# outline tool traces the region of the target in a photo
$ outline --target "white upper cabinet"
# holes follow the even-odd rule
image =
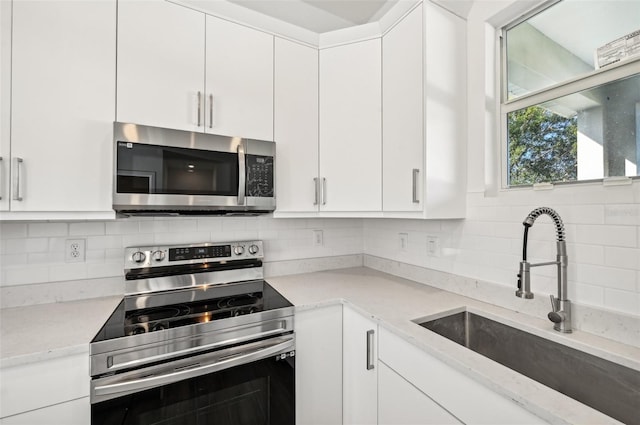
[[[273,140],[273,39],[272,35],[202,13],[182,6],[159,0],[120,0],[118,15],[118,121],[256,139]]]
[[[383,117],[382,135],[383,151],[383,208],[385,212],[422,211],[423,206],[421,190],[423,186],[420,181],[423,177],[424,151],[423,62],[423,24],[422,4],[414,9],[383,36],[382,49],[383,79],[382,83]]]
[[[3,209],[15,212],[47,212],[53,215],[39,218],[52,218],[57,212],[88,212],[114,215],[111,209],[112,171],[112,129],[115,116],[116,16],[116,1],[16,1],[12,2],[11,57],[11,95],[10,108],[6,106],[5,50],[9,45],[5,39],[5,14],[8,2],[2,1],[2,69],[2,153],[1,171]],[[8,113],[10,116],[10,153],[6,151]],[[10,180],[11,186],[10,194],[6,192],[6,182]],[[22,217],[8,214],[2,217],[18,219]]]
[[[205,14],[164,1],[119,0],[118,5],[118,63],[117,86],[117,121],[192,131],[204,131],[204,95],[205,45]]]
[[[276,162],[277,214],[285,212],[318,212],[318,49],[306,46],[280,38],[275,39],[275,66],[274,139],[276,143]]]
[[[436,5],[426,0],[423,4],[425,20],[425,117],[425,170],[423,178],[424,218],[461,218],[465,216],[466,204],[466,157],[467,123],[466,21]]]
[[[320,211],[361,212],[378,212],[382,210],[382,160],[381,73],[381,39],[368,40],[320,50],[320,181],[321,202]]]
[[[274,36],[212,16],[207,16],[206,35],[206,72],[205,89],[207,106],[205,119],[207,132],[218,134],[273,141],[273,68]]]
[[[11,89],[11,15],[12,3],[8,1],[0,1],[0,211],[7,211],[10,206],[9,200],[10,198],[10,150],[11,146],[10,139],[11,135],[10,131]]]

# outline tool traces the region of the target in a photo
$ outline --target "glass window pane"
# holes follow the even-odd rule
[[[507,114],[508,136],[508,182],[510,186],[532,184],[542,182],[562,182],[618,176],[637,176],[640,159],[640,73],[630,77],[547,102],[518,110]]]
[[[515,98],[591,72],[598,68],[596,57],[597,49],[619,38],[640,30],[640,0],[597,0],[586,2],[582,0],[564,0],[550,7],[512,28],[506,32],[507,86],[507,100]],[[640,49],[632,50],[628,49],[629,55],[640,55]],[[640,34],[634,40],[640,39]]]

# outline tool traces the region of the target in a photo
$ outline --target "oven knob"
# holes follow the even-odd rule
[[[146,256],[143,252],[139,251],[138,251],[134,253],[133,253],[131,258],[133,262],[138,263],[142,263],[145,261],[146,257]]]
[[[259,247],[257,245],[253,244],[249,246],[249,253],[253,255],[257,254],[259,251]]]
[[[234,251],[235,255],[242,255],[244,252],[244,246],[240,245],[238,245],[234,247]]]
[[[152,259],[157,262],[160,262],[164,260],[165,258],[165,252],[160,250],[159,250],[152,252]]]

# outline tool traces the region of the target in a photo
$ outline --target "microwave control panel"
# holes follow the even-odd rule
[[[274,158],[269,156],[250,155],[246,155],[246,196],[255,197],[274,197]]]

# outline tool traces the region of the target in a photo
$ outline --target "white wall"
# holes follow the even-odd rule
[[[262,239],[265,245],[265,273],[279,274],[361,264],[362,242],[362,221],[358,219],[274,219],[269,216],[253,217],[148,218],[131,218],[112,221],[80,222],[5,222],[0,225],[0,306],[5,307],[123,294],[123,247],[161,244],[174,244]],[[86,261],[79,263],[65,263],[65,244],[68,239],[86,239]],[[313,232],[316,228],[323,230],[324,242],[322,246],[313,246]],[[300,264],[289,265],[290,260],[308,260]]]

